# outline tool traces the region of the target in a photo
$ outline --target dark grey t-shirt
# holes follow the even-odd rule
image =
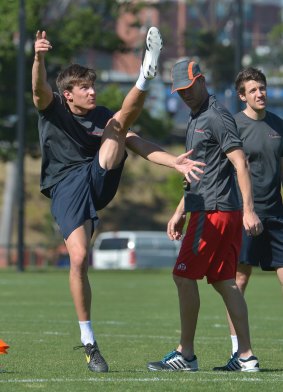
[[[212,94],[203,105],[198,113],[194,115],[190,115],[186,139],[186,150],[194,149],[192,159],[205,162],[206,166],[202,175],[200,181],[192,181],[185,191],[185,210],[190,212],[197,211],[231,211],[240,209],[239,201],[234,174],[234,168],[231,162],[227,158],[226,154],[230,149],[237,148],[242,148],[242,143],[239,137],[235,122],[232,116],[225,107],[220,104]]]
[[[242,112],[237,113],[234,117],[243,143],[243,147],[249,161],[253,186],[255,212],[261,217],[283,216],[283,210],[281,194],[281,164],[280,160],[283,155],[283,120],[271,112],[267,111],[264,120],[253,120]]]
[[[94,109],[89,111],[85,116],[74,115],[69,109],[62,97],[58,93],[54,93],[54,98],[50,105],[44,110],[39,112],[39,120],[38,124],[39,132],[39,137],[42,155],[42,161],[40,187],[43,194],[50,198],[50,188],[64,178],[70,171],[87,162],[91,162],[101,146],[101,137],[108,120],[113,116],[113,113],[105,107],[99,106]]]

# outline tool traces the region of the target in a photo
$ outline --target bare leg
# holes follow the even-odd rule
[[[184,278],[174,275],[174,280],[178,290],[180,311],[181,329],[181,334],[180,343],[176,351],[182,352],[183,357],[189,359],[194,356],[194,339],[200,305],[200,300],[199,295],[198,286],[196,281]]]
[[[91,290],[87,274],[88,270],[88,262],[89,246],[91,234],[91,221],[86,221],[84,225],[74,230],[65,242],[70,256],[70,276],[69,274],[70,289],[75,307],[77,315],[79,321],[85,321],[90,320],[91,312]]]
[[[121,110],[115,114],[113,118],[108,123],[104,131],[102,139],[102,144],[99,153],[99,162],[102,168],[109,170],[117,167],[123,159],[125,151],[125,140],[129,127],[137,118],[142,110],[146,96],[146,91],[141,91],[135,85],[127,95],[123,103]]]
[[[244,294],[247,286],[252,272],[252,266],[248,265],[240,264],[238,264],[236,278],[236,283],[243,296]],[[227,313],[227,318],[229,326],[230,331],[230,335],[236,335],[235,329],[232,322],[228,312]]]
[[[282,290],[283,292],[283,267],[280,267],[279,269],[278,267],[276,271],[278,279],[281,285]]]
[[[214,288],[219,292],[222,297],[224,301],[230,316],[235,329],[238,340],[239,347],[238,348],[238,355],[241,357],[248,357],[252,355],[248,319],[248,313],[246,303],[244,298],[236,284],[235,280],[231,279],[232,280],[220,281],[213,284]]]

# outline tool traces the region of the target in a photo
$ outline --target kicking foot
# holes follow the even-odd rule
[[[148,31],[146,39],[146,44],[143,62],[142,65],[143,72],[145,79],[152,79],[156,76],[157,72],[158,59],[163,45],[162,39],[161,35],[159,31],[156,27],[151,27]]]

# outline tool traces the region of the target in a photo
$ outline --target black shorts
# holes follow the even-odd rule
[[[264,230],[259,236],[253,237],[247,235],[244,229],[243,230],[242,245],[240,255],[240,264],[255,266],[260,266],[263,271],[271,271],[283,266],[283,217],[271,217],[262,219]]]
[[[65,240],[70,234],[87,220],[92,219],[92,234],[98,223],[97,211],[103,209],[114,197],[117,191],[127,154],[125,153],[124,158],[119,167],[108,171],[102,168],[99,164],[98,153],[92,162],[83,165],[73,170],[62,180],[50,189],[51,201],[51,212],[60,229]]]

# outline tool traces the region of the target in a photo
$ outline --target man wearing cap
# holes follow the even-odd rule
[[[197,280],[206,277],[207,281],[221,295],[233,321],[239,341],[238,354],[231,359],[225,370],[254,372],[259,370],[258,360],[252,353],[249,333],[248,316],[246,303],[235,282],[236,271],[242,236],[242,224],[249,235],[259,235],[263,225],[254,211],[250,176],[238,132],[232,115],[216,99],[214,95],[209,95],[204,78],[197,63],[187,58],[183,58],[174,65],[172,72],[172,92],[176,91],[191,110],[186,137],[186,150],[193,150],[192,158],[205,163],[204,174],[201,179],[187,184],[184,194],[174,214],[168,223],[167,234],[171,240],[181,239],[187,213],[190,213],[190,219],[173,272],[173,277],[178,290],[181,322],[181,336],[178,348],[165,356],[161,361],[148,363],[148,370],[181,370],[194,371],[198,370],[198,364],[194,349],[194,339],[200,303]],[[234,175],[236,171],[243,202],[243,212],[239,202]]]

